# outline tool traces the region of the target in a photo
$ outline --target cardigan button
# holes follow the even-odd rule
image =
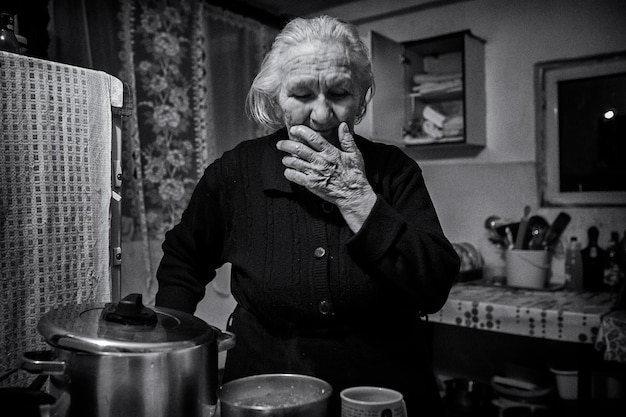
[[[333,204],[326,201],[322,202],[322,209],[324,213],[329,214],[333,211],[334,207],[334,205]]]
[[[313,254],[316,259],[323,259],[326,254],[326,250],[322,247],[318,247],[314,250],[314,254]]]
[[[321,301],[318,305],[318,308],[319,312],[323,315],[330,315],[334,314],[332,304],[330,301],[323,300],[325,301]]]

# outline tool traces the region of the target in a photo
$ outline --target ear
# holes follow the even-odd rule
[[[365,92],[365,93],[361,95],[360,99],[358,112],[357,112],[355,120],[355,124],[357,124],[361,121],[365,114],[367,109],[367,106],[371,100],[371,99],[373,95],[373,91],[372,87],[369,87]]]
[[[267,113],[270,117],[273,123],[274,127],[280,128],[284,127],[284,121],[283,119],[284,115],[283,111],[278,102],[277,98],[267,99]]]

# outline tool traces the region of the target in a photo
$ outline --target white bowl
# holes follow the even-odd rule
[[[577,399],[578,393],[578,371],[574,370],[561,370],[550,368],[550,371],[554,374],[556,378],[557,390],[561,398],[567,400],[573,400]]]

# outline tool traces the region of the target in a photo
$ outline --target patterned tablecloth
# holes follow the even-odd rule
[[[580,293],[562,290],[554,291],[543,291],[482,284],[473,282],[455,284],[444,307],[439,312],[428,316],[431,322],[467,327],[490,331],[570,342],[585,343],[595,343],[603,321],[603,315],[609,311],[613,301],[610,293]]]

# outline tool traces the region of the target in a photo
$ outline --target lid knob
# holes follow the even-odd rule
[[[125,297],[117,303],[107,303],[105,308],[102,313],[102,318],[107,321],[114,322],[126,325],[131,325],[154,326],[157,322],[157,316],[155,311],[144,306],[142,302],[142,294],[132,293]]]

